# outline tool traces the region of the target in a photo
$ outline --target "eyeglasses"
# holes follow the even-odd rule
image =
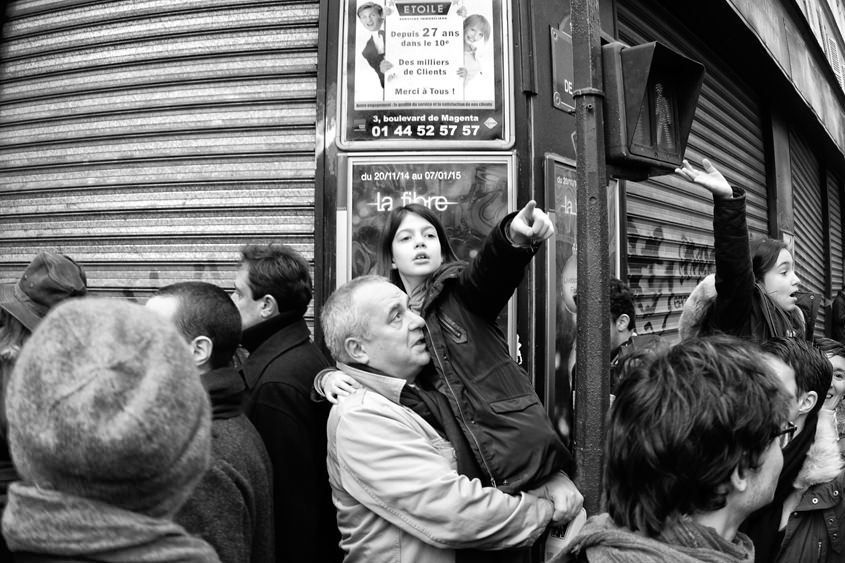
[[[777,440],[780,448],[783,449],[788,445],[797,429],[797,427],[793,422],[789,422],[786,427],[774,434],[773,439]]]

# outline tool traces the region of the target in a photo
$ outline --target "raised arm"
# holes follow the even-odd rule
[[[714,201],[714,216],[713,223],[716,271],[715,282],[717,293],[715,320],[718,328],[726,333],[738,335],[750,316],[755,283],[752,268],[746,218],[746,207],[745,192],[739,188],[732,188],[725,178],[712,164],[708,159],[702,159],[703,171],[697,170],[685,159],[683,168],[675,169],[677,173],[689,181],[704,187],[712,194]]]

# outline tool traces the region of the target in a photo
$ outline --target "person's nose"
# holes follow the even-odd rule
[[[424,248],[426,245],[425,240],[426,239],[422,236],[419,235],[415,237],[415,248]]]
[[[800,279],[795,271],[793,271],[792,274],[792,285],[796,286],[796,287],[800,285]]]
[[[409,315],[409,330],[421,330],[425,326],[425,322],[423,318],[418,314],[414,311],[408,310],[407,314]]]

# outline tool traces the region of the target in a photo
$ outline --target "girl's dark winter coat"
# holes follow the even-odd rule
[[[701,336],[721,332],[760,342],[778,336],[804,336],[804,321],[801,312],[787,313],[775,305],[756,282],[752,268],[746,214],[746,198],[744,189],[733,187],[733,198],[725,199],[715,198],[713,223],[716,271],[715,278],[715,295],[712,286],[713,280],[706,278],[693,292],[685,305],[680,322],[681,337]]]
[[[487,238],[481,251],[471,263],[455,262],[444,265],[433,275],[424,298],[421,313],[426,322],[427,343],[437,375],[435,385],[446,397],[488,484],[510,493],[531,488],[559,470],[571,471],[572,457],[556,433],[526,373],[509,355],[507,341],[496,323],[496,318],[512,296],[537,248],[514,247],[505,234],[515,213],[504,218]]]

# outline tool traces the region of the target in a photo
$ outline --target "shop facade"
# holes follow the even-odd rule
[[[462,0],[437,2],[375,1],[383,9],[384,45],[357,13],[366,0],[276,1],[172,0],[20,0],[7,3],[0,54],[0,282],[14,281],[35,253],[43,249],[65,252],[85,265],[92,293],[144,301],[159,286],[195,278],[230,288],[242,244],[279,241],[297,248],[313,265],[316,292],[308,318],[320,340],[314,314],[339,282],[374,268],[374,244],[383,218],[391,208],[414,200],[442,212],[463,258],[469,258],[497,219],[531,199],[554,214],[559,234],[537,257],[502,321],[514,355],[520,359],[551,412],[575,361],[570,355],[575,327],[577,218],[572,12],[567,1]],[[796,2],[723,1],[701,7],[649,0],[600,0],[602,39],[633,45],[656,40],[707,67],[685,156],[697,164],[706,156],[747,193],[750,236],[783,238],[792,246],[803,285],[822,302],[816,330],[828,330],[824,304],[845,284],[842,194],[845,177],[845,96],[841,84],[842,37],[835,14]],[[611,273],[625,279],[637,293],[637,330],[675,340],[682,304],[698,282],[713,269],[712,204],[704,191],[671,174],[635,181],[611,176],[608,188],[608,259]],[[391,69],[372,64],[364,52],[394,52]],[[473,25],[484,40],[472,47],[465,39]]]

